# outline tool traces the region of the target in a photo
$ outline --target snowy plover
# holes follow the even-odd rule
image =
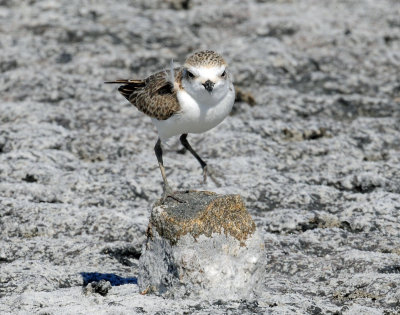
[[[122,84],[117,90],[139,110],[150,117],[157,128],[159,137],[154,149],[159,165],[164,184],[163,201],[168,197],[174,198],[174,194],[167,180],[163,163],[161,143],[174,136],[179,135],[182,144],[199,162],[203,170],[203,181],[207,180],[207,165],[190,145],[187,139],[188,133],[203,133],[218,125],[231,111],[235,98],[235,93],[232,81],[227,70],[227,65],[223,58],[215,52],[207,50],[195,53],[187,58],[182,67],[174,68],[156,73],[143,80],[118,80],[105,83],[113,83]]]

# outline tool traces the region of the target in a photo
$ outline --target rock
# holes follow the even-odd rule
[[[169,297],[177,297],[198,296],[212,298],[230,299],[237,298],[249,298],[255,293],[264,269],[264,245],[256,230],[255,224],[245,207],[240,195],[218,195],[214,193],[205,191],[189,191],[182,193],[178,193],[177,197],[185,201],[183,204],[168,198],[164,204],[158,203],[153,207],[147,232],[147,239],[143,247],[139,263],[139,275],[138,280],[139,288],[143,294],[152,293]]]
[[[93,293],[97,293],[103,296],[106,296],[112,287],[110,282],[102,279],[103,280],[97,281],[99,282],[94,281],[88,284],[84,289],[85,294]]]

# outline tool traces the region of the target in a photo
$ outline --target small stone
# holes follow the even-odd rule
[[[68,53],[64,52],[63,52],[57,57],[56,61],[57,63],[64,64],[69,63],[72,59],[72,55]]]
[[[178,10],[186,10],[190,9],[191,5],[190,0],[169,0],[170,7],[173,9]]]
[[[107,295],[109,291],[112,287],[110,282],[103,279],[97,282],[95,281],[89,283],[84,289],[85,294],[96,293],[101,294],[99,295],[105,296]]]

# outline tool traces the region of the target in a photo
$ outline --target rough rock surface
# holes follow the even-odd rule
[[[255,224],[248,212],[240,196],[241,195],[229,195],[221,196],[213,192],[205,191],[185,191],[183,192],[178,192],[174,195],[181,201],[179,202],[171,198],[167,198],[163,204],[161,201],[156,202],[156,207],[152,210],[149,223],[149,228],[154,229],[164,238],[172,244],[176,243],[183,235],[190,234],[195,238],[201,235],[209,237],[214,233],[223,234],[231,236],[239,242],[244,242],[255,232]],[[151,233],[147,230],[147,234]]]
[[[139,262],[138,285],[143,295],[153,293],[170,298],[185,297],[208,299],[240,299],[255,298],[262,287],[266,264],[263,240],[256,231],[254,222],[245,207],[239,195],[218,195],[212,192],[200,191],[188,191],[175,194],[183,202],[167,199],[165,203],[152,209],[147,235],[147,239],[143,247]]]
[[[400,305],[400,5],[398,0],[285,0],[211,1],[105,0],[99,1],[79,0],[0,0],[0,313],[100,314],[121,313],[164,313],[243,314],[255,312],[277,314],[303,313],[316,314],[397,314]],[[267,266],[262,296],[256,299],[236,300],[221,299],[177,300],[140,295],[136,281],[140,254],[151,206],[162,192],[161,179],[153,149],[157,135],[151,122],[125,101],[112,86],[103,85],[103,81],[121,78],[142,77],[168,66],[171,59],[180,63],[191,51],[205,48],[218,50],[229,63],[237,85],[256,99],[257,105],[236,102],[232,115],[216,128],[205,134],[188,136],[191,143],[214,170],[225,175],[219,179],[223,187],[201,186],[201,171],[196,160],[187,153],[182,155],[177,140],[165,151],[165,164],[170,183],[180,190],[199,189],[241,195],[264,240]],[[112,286],[106,296],[83,293],[82,285],[103,279],[111,282]]]

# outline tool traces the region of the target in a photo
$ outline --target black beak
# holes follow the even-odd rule
[[[208,80],[204,83],[203,84],[203,85],[208,92],[211,93],[213,89],[215,83],[211,82],[213,81]]]

